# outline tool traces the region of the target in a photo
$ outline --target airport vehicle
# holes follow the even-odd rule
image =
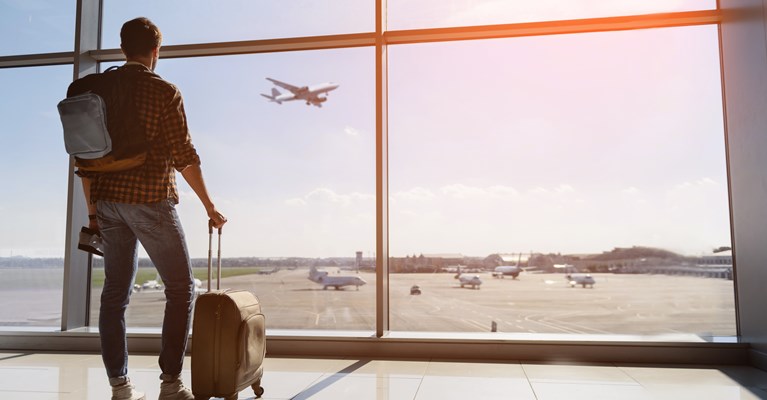
[[[331,82],[323,83],[311,86],[295,86],[267,77],[267,79],[275,85],[289,91],[291,93],[282,93],[273,87],[270,95],[262,94],[260,95],[280,105],[285,101],[303,100],[308,105],[313,105],[317,107],[322,107],[322,103],[327,101],[328,92],[336,89],[341,85]],[[326,96],[322,97],[323,93]]]
[[[495,268],[492,274],[493,278],[504,278],[504,276],[511,276],[513,280],[518,277],[522,270],[519,266],[513,265],[515,266],[499,266]]]
[[[359,287],[366,284],[367,282],[359,276],[353,275],[338,275],[340,276],[331,275],[326,271],[317,270],[313,265],[310,270],[308,279],[316,283],[323,285],[323,289],[325,290],[329,287],[333,287],[337,290],[346,286],[355,286],[358,291]]]
[[[591,289],[595,283],[595,279],[589,274],[567,274],[565,277],[569,283],[570,287],[575,287],[576,285],[580,285],[585,289],[588,285]]]
[[[413,285],[410,289],[410,294],[413,295],[418,295],[422,294],[421,289],[419,285]]]

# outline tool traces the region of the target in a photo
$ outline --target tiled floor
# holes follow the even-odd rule
[[[332,359],[268,358],[265,363],[264,399],[402,400],[495,399],[580,400],[615,400],[658,399],[667,400],[767,399],[767,372],[744,366],[701,367],[694,366],[604,365],[550,364],[521,362],[468,362]],[[0,400],[75,400],[108,399],[110,393],[99,355],[87,354],[42,354],[0,353]],[[155,356],[130,356],[130,376],[136,386],[147,393],[147,399],[156,399],[159,391],[159,369]],[[249,389],[240,393],[239,399],[253,399],[253,393]],[[183,375],[186,382],[191,382],[188,359]]]

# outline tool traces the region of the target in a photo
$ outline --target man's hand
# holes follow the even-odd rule
[[[213,207],[207,210],[206,210],[209,218],[212,223],[212,226],[217,229],[221,228],[227,221],[226,217],[215,209],[215,207]]]

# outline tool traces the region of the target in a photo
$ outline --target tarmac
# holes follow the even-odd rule
[[[516,280],[509,277],[499,279],[486,272],[478,274],[483,282],[479,289],[462,288],[451,273],[419,274],[392,274],[390,278],[390,327],[392,331],[425,332],[497,332],[518,333],[650,335],[679,334],[693,334],[701,336],[734,336],[736,331],[733,280],[685,276],[592,274],[596,281],[594,288],[571,287],[563,274],[545,274],[523,273]],[[258,296],[267,320],[267,329],[375,331],[375,274],[370,272],[358,273],[368,284],[359,288],[327,289],[307,279],[308,269],[279,270],[271,275],[246,275],[221,279],[221,288],[250,290]],[[164,296],[161,290],[145,290],[133,294],[127,314],[128,325],[132,327],[157,327],[161,326]],[[95,324],[98,313],[98,290],[94,290],[91,316]],[[326,268],[333,274],[348,275],[356,272]],[[410,295],[410,287],[419,285],[422,295]]]

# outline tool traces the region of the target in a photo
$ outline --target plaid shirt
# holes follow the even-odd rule
[[[77,171],[78,175],[92,179],[90,201],[94,203],[99,200],[133,204],[152,203],[171,198],[177,204],[179,200],[175,170],[181,171],[189,165],[200,165],[200,160],[192,143],[188,128],[181,94],[177,87],[165,81],[142,64],[130,62],[123,67],[145,69],[149,73],[141,75],[136,88],[136,104],[139,117],[145,124],[149,149],[145,164],[130,170],[108,173],[97,173]]]

